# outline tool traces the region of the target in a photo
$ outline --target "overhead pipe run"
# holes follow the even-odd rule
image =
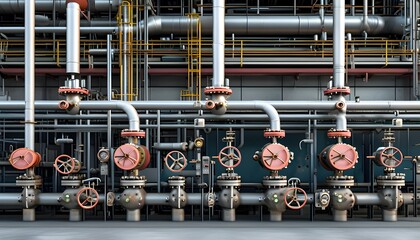
[[[333,16],[326,15],[323,22],[319,16],[260,16],[225,16],[225,33],[228,37],[235,33],[235,36],[283,36],[287,35],[292,36],[312,36],[321,32],[321,29],[328,34],[333,34]],[[375,15],[367,17],[364,25],[364,16],[347,16],[344,18],[346,31],[356,36],[361,35],[365,30],[367,34],[374,36],[376,35],[395,34],[400,35],[404,34],[404,29],[405,19],[398,16],[392,17],[383,17]],[[180,16],[154,16],[149,18],[147,24],[150,36],[175,35],[187,36],[189,25],[191,21],[188,17]],[[200,20],[202,27],[202,36],[211,36],[213,28],[212,16],[201,16]],[[143,21],[138,25],[144,29]],[[370,26],[367,30],[365,25]]]
[[[78,1],[80,2],[84,2],[83,5],[84,8],[89,8],[89,11],[94,12],[109,12],[110,10],[114,12],[116,11],[120,1],[118,0],[95,0],[93,1]],[[37,12],[51,12],[54,10],[60,13],[66,13],[66,0],[34,0],[35,4],[35,8]],[[0,0],[0,13],[4,15],[5,14],[18,14],[24,12],[24,4],[25,0]]]

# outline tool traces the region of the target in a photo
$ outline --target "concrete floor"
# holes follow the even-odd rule
[[[348,222],[340,223],[329,221],[286,221],[277,223],[246,221],[227,223],[218,221],[206,222],[187,222],[177,223],[166,221],[155,221],[131,223],[122,221],[111,221],[107,222],[95,221],[89,221],[73,223],[66,221],[38,221],[34,222],[8,221],[0,221],[0,239],[15,240],[21,239],[42,240],[73,240],[77,239],[108,240],[122,240],[137,239],[152,240],[156,239],[215,240],[221,239],[242,240],[253,239],[324,240],[332,239],[343,240],[375,240],[382,239],[403,240],[420,239],[420,218],[403,218],[396,222],[386,222],[362,219],[352,219]]]

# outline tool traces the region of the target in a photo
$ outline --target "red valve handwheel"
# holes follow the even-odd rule
[[[19,170],[25,170],[32,167],[32,166],[36,165],[36,163],[40,161],[38,155],[33,150],[25,148],[19,148],[12,152],[9,158],[9,161],[11,165],[15,168]]]
[[[327,163],[328,166],[334,169],[342,171],[347,170],[351,168],[356,164],[358,157],[358,155],[354,147],[350,145],[342,143],[337,143],[339,144],[332,145],[329,147],[327,147],[326,157]]]
[[[218,158],[221,165],[227,168],[232,168],[236,167],[240,164],[241,160],[241,155],[240,150],[233,146],[227,146],[223,148],[222,148],[220,152],[219,153]]]
[[[99,195],[97,191],[93,188],[89,187],[85,187],[81,189],[80,189],[76,196],[77,198],[78,204],[81,208],[86,209],[91,209],[95,207],[99,202]]]
[[[402,163],[403,159],[404,158],[402,153],[398,148],[390,146],[383,149],[382,150],[380,154],[380,158],[379,160],[382,165],[388,168],[395,168],[399,166]]]
[[[73,158],[67,155],[64,154],[57,157],[54,162],[54,166],[57,171],[62,174],[67,175],[73,172],[75,168],[75,158]]]
[[[180,172],[185,169],[185,168],[187,165],[187,160],[184,154],[178,151],[172,151],[168,153],[164,159],[165,164],[168,169],[172,172]]]
[[[287,147],[277,143],[272,143],[263,148],[261,153],[261,160],[264,166],[268,169],[273,171],[277,171],[282,169],[288,166],[290,158],[290,153]]]
[[[293,187],[291,188],[290,188],[285,192],[284,199],[286,206],[294,210],[298,210],[304,207],[307,201],[307,195],[305,191],[301,188],[297,187]],[[303,200],[298,199],[298,193],[303,194],[304,198]]]
[[[114,154],[114,161],[116,165],[120,168],[124,170],[132,170],[138,167],[139,167],[140,161],[140,154],[139,150],[135,145],[129,144],[125,144],[117,148],[117,149]]]

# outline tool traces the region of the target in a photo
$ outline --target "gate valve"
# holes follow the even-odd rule
[[[225,146],[227,147],[222,148],[220,152],[219,151],[218,159],[221,165],[226,168],[234,168],[236,167],[240,164],[241,160],[241,154],[238,148],[237,148],[233,146]]]
[[[165,164],[168,169],[172,172],[180,172],[185,169],[185,168],[187,165],[187,160],[185,156],[182,152],[176,151],[172,151],[168,153],[164,159]]]

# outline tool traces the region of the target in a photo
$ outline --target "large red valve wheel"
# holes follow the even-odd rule
[[[325,164],[326,161],[324,160],[326,157],[327,150],[329,146],[325,148],[324,148],[318,156],[319,162],[321,166],[325,169],[329,171],[334,171],[334,169],[330,167],[328,166],[330,165]]]
[[[117,149],[114,154],[114,161],[115,163],[120,169],[125,170],[132,170],[139,167],[140,161],[140,152],[138,148],[134,145],[130,144],[125,144],[117,148]]]
[[[142,161],[141,162],[141,167],[140,165],[139,170],[142,170],[148,167],[150,163],[150,159],[151,159],[149,150],[146,148],[147,147],[142,145],[139,147],[143,150],[140,153]]]
[[[391,146],[390,147],[386,147],[379,151],[379,154],[377,155],[377,159],[379,163],[385,167],[390,168],[395,168],[399,166],[402,162],[404,157],[402,153],[398,148]]]
[[[25,170],[32,167],[38,163],[39,163],[40,159],[38,155],[33,150],[25,148],[19,148],[12,152],[9,158],[9,161],[11,165],[15,168],[19,170]]]
[[[67,175],[73,173],[73,172],[75,168],[75,158],[73,158],[70,156],[64,154],[57,157],[54,162],[54,166],[57,171],[62,174]]]
[[[34,167],[38,167],[39,166],[42,159],[42,157],[40,153],[36,152],[35,152],[37,156],[36,163],[35,161]]]
[[[169,171],[170,170],[172,172],[180,172],[185,169],[185,168],[187,165],[187,160],[185,156],[182,152],[176,151],[172,151],[168,153],[164,159],[165,164]]]
[[[83,187],[83,188],[79,190],[76,196],[77,198],[78,204],[81,208],[86,209],[91,209],[95,207],[99,202],[99,195],[97,191],[93,188],[89,187]]]
[[[223,148],[222,148],[220,152],[219,153],[218,158],[221,165],[227,168],[234,168],[238,166],[240,164],[241,160],[241,154],[238,148],[237,148],[233,146],[227,146]]]
[[[354,147],[350,145],[342,143],[339,143],[326,147],[320,155],[320,160],[324,162],[320,165],[324,165],[327,166],[326,170],[333,170],[344,171],[349,169],[353,167],[357,162],[358,154]]]
[[[294,210],[298,210],[302,208],[306,205],[307,199],[308,198],[306,193],[302,188],[296,187],[291,187],[293,188],[289,188],[285,193],[284,197],[284,201],[287,207]],[[304,198],[305,199],[299,199],[298,195],[301,194],[302,194]]]
[[[277,143],[273,143],[266,146],[262,149],[261,156],[261,160],[265,168],[266,168],[272,171],[277,171],[282,169],[288,166],[290,158],[290,153],[287,147]]]

